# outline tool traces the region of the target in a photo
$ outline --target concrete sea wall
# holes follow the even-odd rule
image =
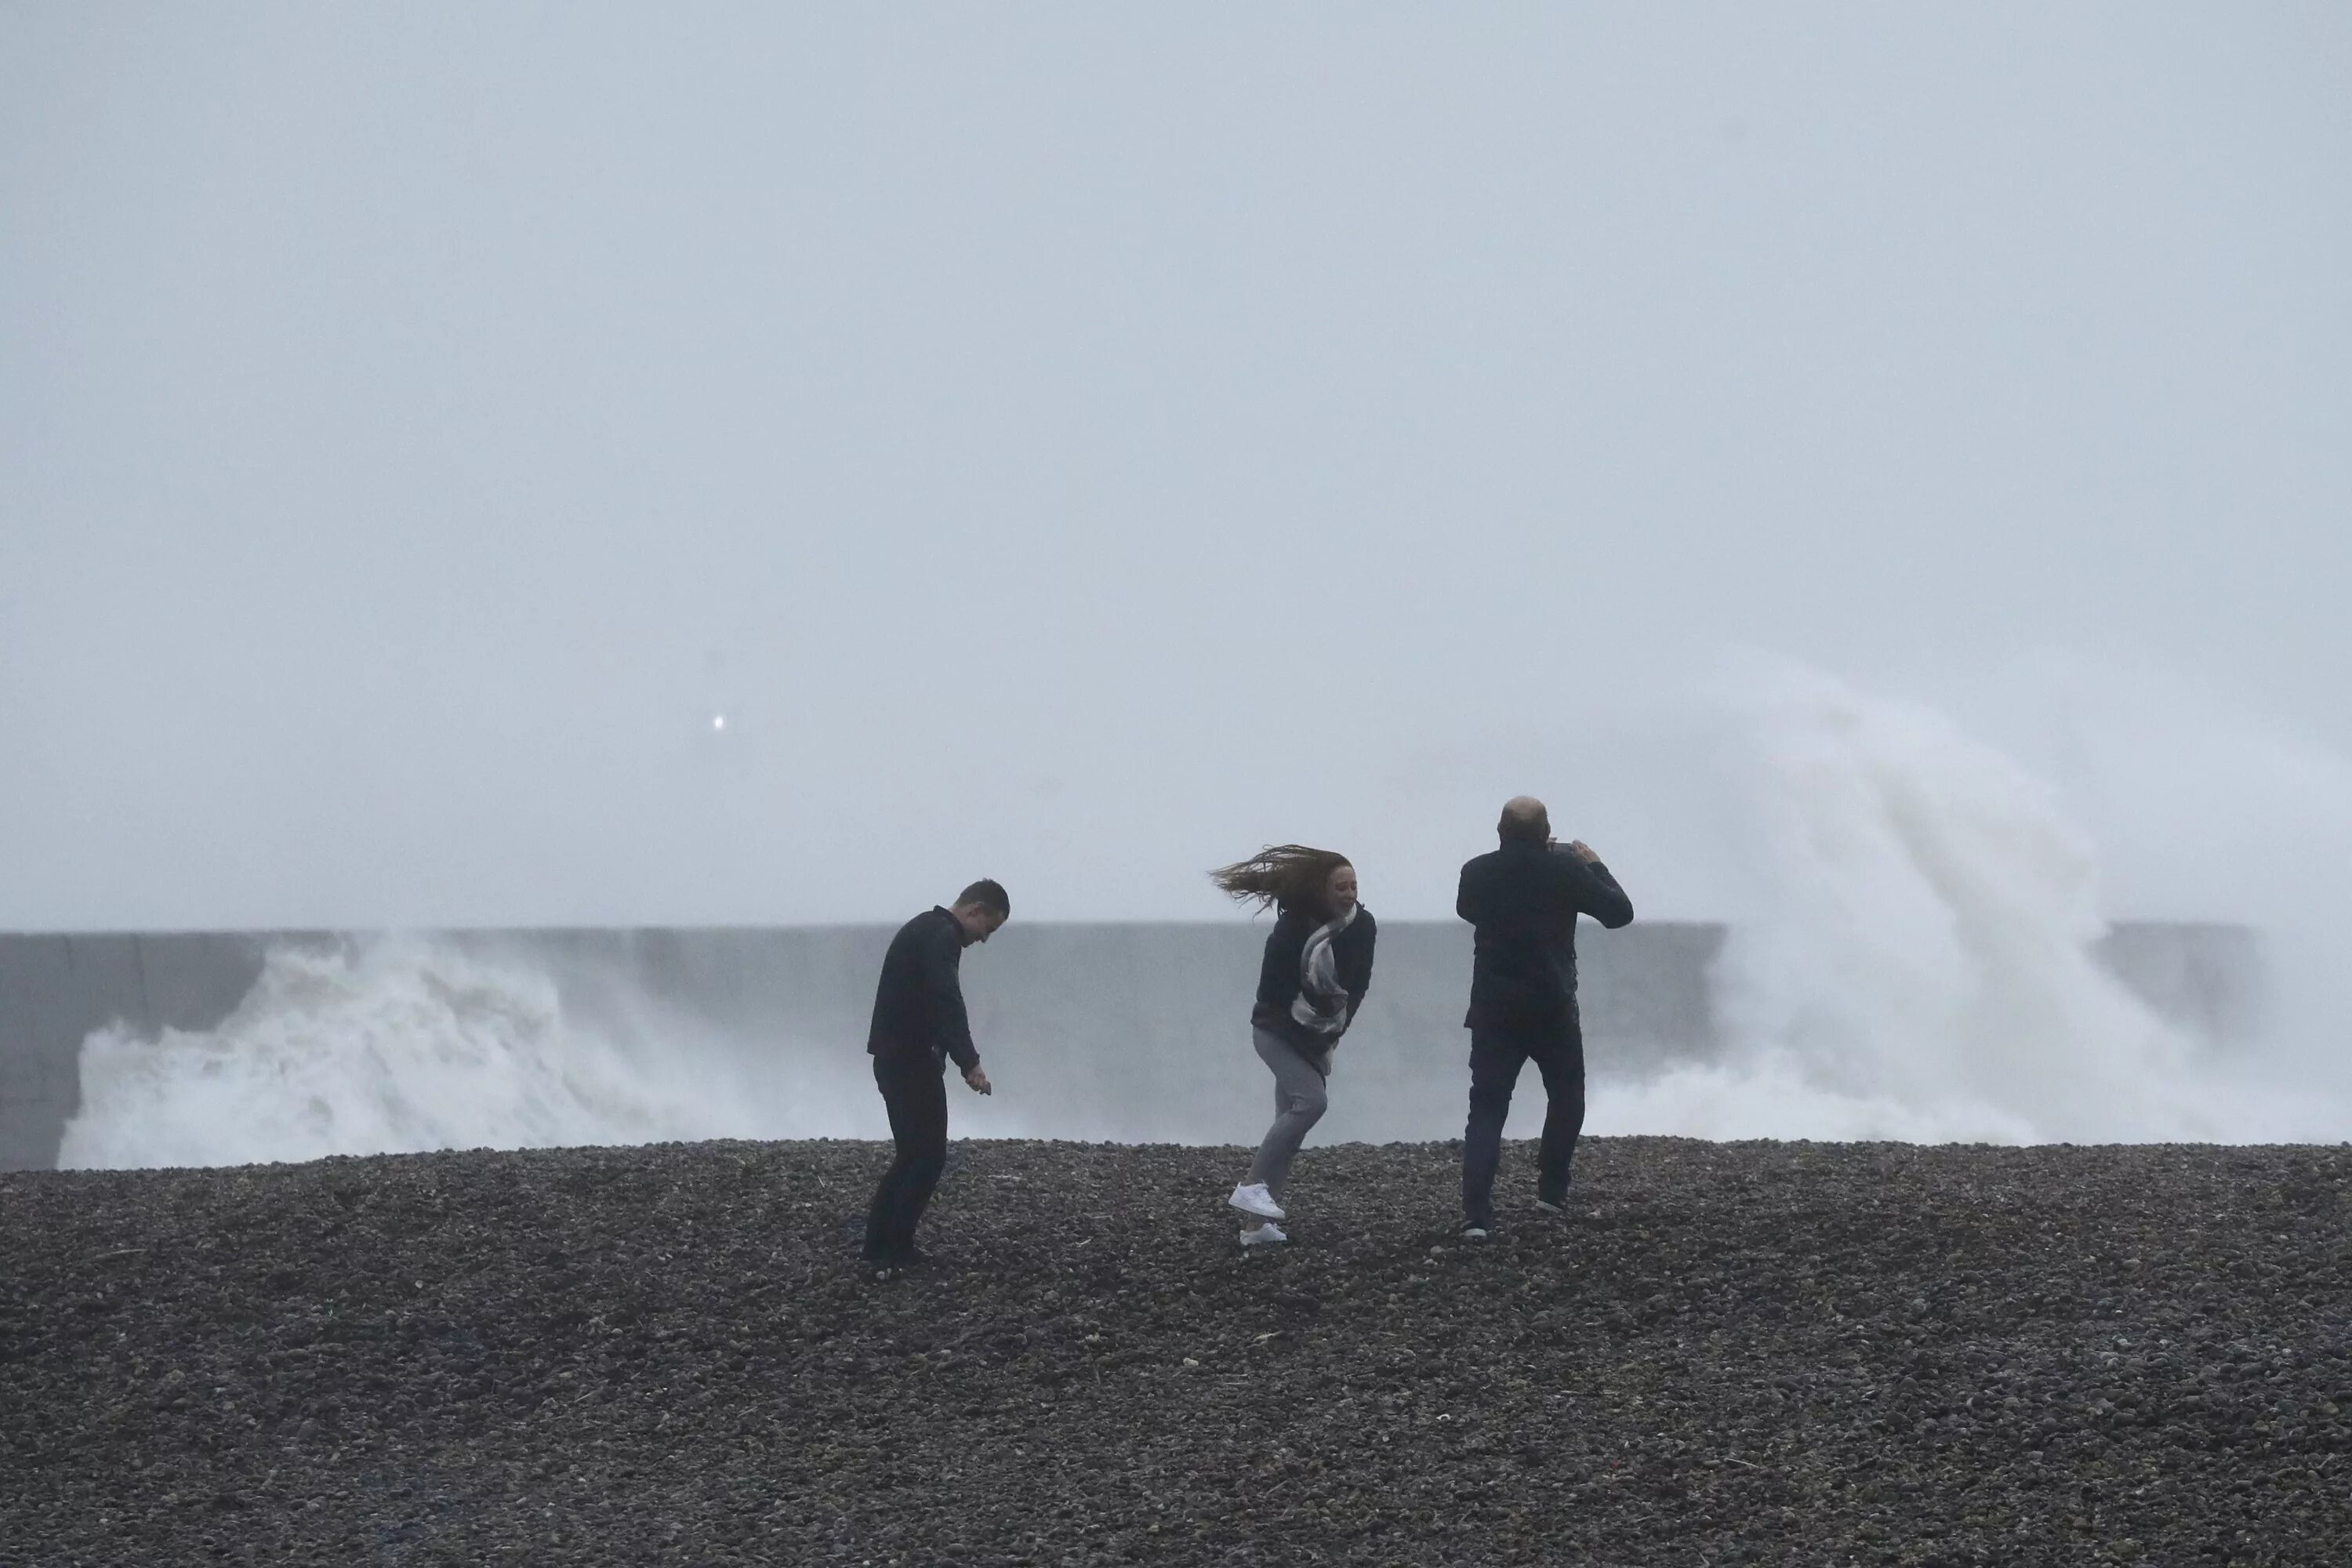
[[[1000,1078],[1052,1089],[1073,1111],[1071,1132],[1127,1139],[1230,1136],[1236,1097],[1262,1098],[1255,1063],[1236,1044],[1264,931],[1262,924],[1015,924],[967,963],[966,984],[977,1031]],[[885,927],[448,931],[432,940],[548,973],[568,1014],[677,1017],[748,1052],[804,1051],[836,1074],[858,1057]],[[338,943],[360,939],[322,932],[0,933],[0,1170],[55,1165],[64,1128],[80,1104],[80,1047],[92,1031],[114,1025],[140,1036],[215,1029],[248,996],[274,943]],[[1725,930],[1705,923],[1646,922],[1612,934],[1588,928],[1580,940],[1584,1022],[1595,1077],[1639,1077],[1715,1052],[1707,977]],[[1373,997],[1344,1048],[1361,1104],[1396,1105],[1457,1097],[1469,933],[1457,922],[1385,923]],[[2248,1027],[2260,1001],[2259,947],[2242,928],[2179,924],[2119,925],[2100,949],[2106,965],[2164,1014],[2211,1043]],[[1387,1122],[1350,1130],[1336,1106],[1332,1135],[1387,1136]]]

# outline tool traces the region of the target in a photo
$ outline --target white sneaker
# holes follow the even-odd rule
[[[1270,1221],[1253,1228],[1244,1228],[1239,1232],[1239,1244],[1244,1247],[1287,1242],[1287,1235]]]
[[[1564,1214],[1564,1205],[1540,1198],[1536,1199],[1535,1206],[1541,1212],[1547,1215],[1557,1216]]]
[[[1286,1217],[1286,1212],[1276,1204],[1264,1183],[1238,1184],[1229,1199],[1229,1206],[1266,1220],[1280,1220]]]

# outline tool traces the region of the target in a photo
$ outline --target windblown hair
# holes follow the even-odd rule
[[[1347,858],[1333,851],[1293,844],[1266,847],[1251,858],[1208,873],[1218,888],[1238,901],[1256,900],[1261,910],[1275,906],[1317,912],[1328,908],[1328,879],[1336,868],[1352,864]]]

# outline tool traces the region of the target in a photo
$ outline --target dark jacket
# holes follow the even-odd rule
[[[869,1034],[867,1051],[879,1058],[899,1060],[928,1054],[936,1061],[942,1052],[967,1073],[979,1063],[960,985],[960,963],[964,944],[962,928],[950,910],[937,907],[908,921],[893,938],[883,962]]]
[[[1320,1070],[1325,1070],[1330,1049],[1346,1027],[1332,1035],[1318,1035],[1295,1021],[1289,1011],[1300,990],[1300,961],[1307,938],[1329,917],[1284,907],[1265,942],[1252,1024],[1282,1038]],[[1353,921],[1332,940],[1333,958],[1339,980],[1349,995],[1350,1024],[1367,994],[1373,967],[1377,926],[1370,910],[1360,905]]]
[[[1579,914],[1591,915],[1608,929],[1622,928],[1634,919],[1630,900],[1603,865],[1582,863],[1568,851],[1523,841],[1512,841],[1464,865],[1456,912],[1475,928],[1473,984],[1465,1027],[1546,1033],[1565,1028],[1573,1017],[1576,985],[1575,927]]]

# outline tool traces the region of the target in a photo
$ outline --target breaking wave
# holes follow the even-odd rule
[[[308,1160],[331,1155],[467,1148],[633,1143],[759,1132],[765,1119],[736,1095],[688,1092],[676,1072],[655,1072],[620,1042],[566,1015],[556,984],[546,973],[472,955],[423,938],[389,938],[323,948],[280,946],[270,951],[258,981],[232,1015],[211,1032],[166,1031],[148,1041],[112,1028],[91,1035],[80,1056],[81,1110],[66,1127],[59,1163],[70,1167],[164,1166]]]
[[[1736,913],[1710,986],[1723,1057],[1595,1094],[1593,1129],[1711,1136],[1983,1142],[2257,1141],[2343,1135],[2343,1106],[2251,1080],[2242,1058],[2225,1078],[2210,1054],[2095,961],[2092,946],[2105,932],[2095,847],[2044,782],[1938,711],[1867,696],[1819,671],[1784,666],[1743,677],[1724,692],[1730,746],[1727,785],[1747,848],[1745,907]]]

